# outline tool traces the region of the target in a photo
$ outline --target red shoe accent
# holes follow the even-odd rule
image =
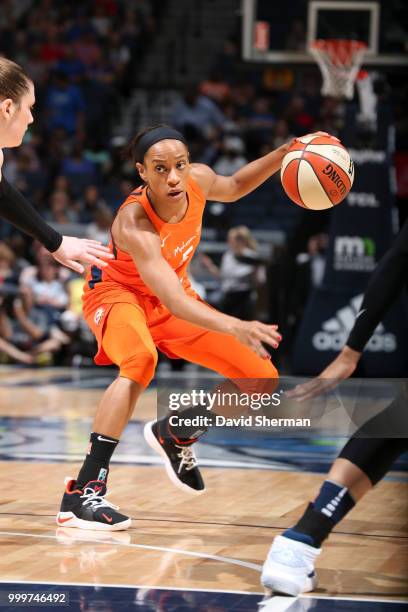
[[[113,521],[112,517],[108,517],[106,514],[102,513],[102,515],[106,520],[107,521],[110,523],[112,523],[112,519]]]
[[[181,446],[184,445],[191,445],[197,441],[197,439],[192,438],[186,441],[179,440],[172,432],[171,430],[169,421],[167,421],[167,430],[170,436],[175,442],[176,444]],[[161,444],[163,444],[162,440],[160,440]]]
[[[66,518],[58,518],[58,522],[59,524],[63,524],[71,520],[72,518],[73,517],[70,517]]]
[[[76,485],[76,481],[75,480],[71,480],[67,483],[66,487],[66,491],[64,491],[68,494],[83,493],[83,491],[79,489],[75,489],[71,491],[70,488],[71,486],[75,486]]]

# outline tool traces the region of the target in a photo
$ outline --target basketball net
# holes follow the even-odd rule
[[[367,47],[363,42],[353,40],[333,39],[318,39],[311,43],[310,50],[319,65],[322,74],[323,82],[321,91],[322,95],[340,98],[352,99],[354,92],[354,83],[360,70]]]

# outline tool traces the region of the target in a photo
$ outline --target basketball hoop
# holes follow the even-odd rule
[[[327,96],[332,96],[338,98],[343,98],[352,99],[354,92],[354,83],[360,70],[367,47],[365,43],[353,40],[335,39],[317,39],[312,42],[310,46],[310,51],[314,56],[320,68],[322,74],[323,82],[321,93]]]

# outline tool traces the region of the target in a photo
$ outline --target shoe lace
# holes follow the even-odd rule
[[[182,470],[184,465],[187,472],[197,466],[197,460],[191,447],[192,446],[181,446],[175,445],[177,449],[180,449],[180,453],[176,454],[181,460],[178,469],[179,474]]]
[[[113,504],[104,498],[107,494],[103,496],[93,489],[89,487],[86,487],[80,499],[84,499],[83,505],[88,505],[95,510],[97,508],[108,507],[118,511],[119,506]]]

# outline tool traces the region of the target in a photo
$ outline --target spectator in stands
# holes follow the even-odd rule
[[[30,46],[30,53],[26,61],[23,65],[25,66],[27,72],[32,78],[36,85],[37,92],[43,88],[46,82],[49,72],[49,66],[42,61],[41,56],[41,45],[37,42],[33,42]],[[13,55],[12,52],[5,55]]]
[[[58,277],[58,265],[52,260],[43,259],[38,265],[36,274],[29,283],[29,286],[33,292],[34,304],[46,313],[50,324],[52,324],[58,321],[59,315],[65,308],[68,302],[68,296],[64,286]]]
[[[208,78],[202,81],[199,86],[199,90],[201,94],[211,99],[221,107],[226,103],[231,93],[230,85],[224,80],[221,74],[218,70],[214,69],[211,72]]]
[[[231,101],[224,105],[223,110],[225,118],[225,122],[223,126],[223,133],[238,136],[242,136],[242,123],[238,113],[238,108],[234,102]]]
[[[111,156],[107,146],[105,147],[101,139],[96,136],[89,136],[84,151],[84,158],[94,164],[98,175],[100,176],[109,174],[112,164]]]
[[[245,149],[245,145],[243,141],[239,136],[227,135],[222,141],[220,154],[213,166],[214,171],[218,174],[226,176],[229,176],[233,174],[242,167],[248,163],[248,161],[244,155]]]
[[[237,110],[237,115],[240,121],[246,120],[253,111],[253,105],[257,96],[257,93],[254,84],[244,79],[234,85],[232,89],[231,98]]]
[[[4,363],[5,360],[9,360],[26,365],[32,364],[34,360],[33,356],[24,351],[20,350],[11,340],[12,336],[12,329],[10,324],[10,320],[5,309],[5,297],[0,294],[0,361]]]
[[[222,256],[219,268],[207,255],[201,255],[201,261],[211,274],[220,279],[223,296],[222,311],[230,315],[238,317],[244,320],[252,320],[255,316],[256,286],[256,276],[257,268],[262,262],[258,252],[258,246],[249,229],[245,226],[238,226],[229,230],[227,239],[228,249]]]
[[[71,198],[72,195],[70,189],[70,185],[67,177],[63,175],[58,175],[57,177],[56,175],[53,185],[53,191],[59,192],[63,192],[67,193]]]
[[[290,132],[288,122],[284,119],[278,119],[275,124],[271,141],[271,148],[277,148],[286,142],[290,141],[294,136]]]
[[[121,32],[116,31],[112,31],[109,33],[108,54],[109,63],[114,67],[115,74],[115,78],[120,88],[120,86],[125,76],[127,66],[131,58],[131,53],[128,45],[124,41]]]
[[[72,207],[70,204],[70,199],[68,193],[64,191],[54,191],[51,195],[49,200],[50,212],[46,214],[47,220],[55,224],[62,225],[72,223],[76,223],[78,220],[78,214]]]
[[[74,147],[71,154],[65,157],[62,161],[61,168],[60,170],[62,175],[66,176],[69,182],[75,196],[78,196],[89,183],[94,184],[97,177],[97,168],[95,163],[86,158],[82,144],[77,142]]]
[[[57,62],[56,67],[57,72],[64,75],[69,82],[78,85],[85,71],[85,67],[82,61],[76,55],[74,48],[71,44],[64,44],[64,52],[62,58]]]
[[[69,337],[55,324],[51,325],[47,313],[35,306],[32,291],[26,287],[21,291],[20,295],[14,297],[9,307],[10,313],[10,329],[12,333],[11,337],[19,349],[29,353],[35,363],[46,365],[50,364],[52,360],[52,356],[58,354],[62,347],[69,342]]]
[[[89,224],[95,219],[95,215],[99,207],[106,206],[106,202],[100,195],[99,190],[97,186],[91,183],[85,190],[83,197],[79,200],[80,218],[79,217],[80,222],[85,224]],[[127,192],[128,194],[132,190],[132,186]]]
[[[48,114],[47,129],[50,131],[56,128],[63,128],[68,135],[72,136],[75,132],[79,132],[83,124],[84,112],[84,100],[80,89],[74,84],[70,84],[66,75],[61,72],[55,72],[52,83],[47,89],[45,100],[45,107]]]
[[[46,24],[45,39],[40,46],[40,57],[42,61],[50,66],[55,66],[60,59],[64,56],[64,47],[60,39],[58,25],[51,21]]]
[[[108,243],[110,239],[110,230],[113,220],[113,214],[109,207],[105,204],[99,202],[94,213],[94,221],[88,224],[86,231],[86,235],[88,238],[100,241],[104,244]]]
[[[327,249],[328,239],[328,235],[325,233],[320,233],[310,237],[307,244],[306,252],[299,253],[296,258],[296,263],[299,268],[300,275],[306,278],[307,293],[312,288],[320,287],[324,274],[326,261],[325,254]],[[303,304],[306,302],[303,299]]]
[[[100,61],[102,54],[101,46],[97,42],[96,37],[89,21],[89,26],[85,32],[74,42],[75,55],[85,67],[85,69],[90,69]]]
[[[306,110],[305,103],[305,99],[299,95],[294,95],[290,101],[285,114],[285,118],[288,123],[290,131],[296,135],[297,135],[313,131],[314,119],[310,113]]]
[[[209,138],[215,129],[222,129],[225,123],[225,118],[222,112],[214,102],[206,96],[200,95],[197,86],[190,86],[185,89],[183,97],[175,104],[172,114],[172,124],[183,132],[188,127],[193,128],[205,138]]]
[[[0,294],[6,294],[10,291],[16,290],[17,284],[15,269],[16,258],[13,252],[4,241],[0,241]]]

